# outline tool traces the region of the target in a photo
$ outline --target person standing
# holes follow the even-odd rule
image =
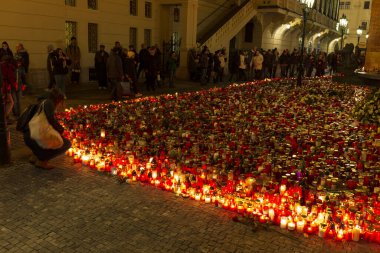
[[[131,89],[136,97],[140,97],[142,94],[139,93],[137,83],[137,78],[136,63],[136,59],[135,61],[136,54],[135,52],[131,50],[127,50],[126,55],[126,57],[123,63],[125,77],[129,82],[131,86]]]
[[[264,61],[263,55],[261,54],[259,50],[256,50],[255,55],[253,58],[253,65],[255,73],[255,79],[257,80],[261,80],[262,78],[263,61]]]
[[[48,55],[47,56],[47,69],[48,73],[49,81],[48,85],[47,90],[51,90],[55,85],[55,80],[53,70],[53,61],[55,53],[53,45],[48,45],[47,48]]]
[[[1,59],[0,65],[1,71],[2,80],[1,87],[1,94],[3,98],[3,100],[5,104],[5,114],[7,121],[8,124],[11,124],[12,122],[9,118],[9,117],[14,105],[14,103],[11,91],[17,87],[15,71],[15,66],[13,60],[10,55],[3,55]]]
[[[71,60],[66,56],[61,48],[57,48],[55,54],[53,58],[53,70],[56,86],[64,95],[66,99],[66,89],[65,84],[66,80],[66,76],[68,73],[68,67],[71,63]]]
[[[16,84],[11,90],[12,98],[14,102],[14,105],[12,110],[14,115],[17,119],[20,115],[21,111],[21,102],[22,92],[26,84],[26,70],[28,69],[29,61],[29,55],[23,47],[21,43],[16,47],[16,51],[14,59],[15,60],[16,68],[15,72],[16,76]]]
[[[107,62],[109,55],[105,50],[105,46],[100,44],[99,51],[96,52],[95,57],[95,67],[96,75],[98,82],[99,90],[104,89],[104,90],[107,89]]]
[[[0,60],[4,57],[2,56],[6,56],[5,55],[10,57],[13,58],[13,53],[9,47],[8,43],[5,41],[3,42],[2,43],[2,48],[0,50]]]
[[[175,74],[177,67],[177,57],[175,52],[173,51],[172,51],[168,60],[167,59],[166,68],[167,72],[169,76],[169,87],[172,88],[174,87],[174,80]]]
[[[202,85],[206,85],[207,83],[207,71],[209,63],[209,49],[205,46],[202,51],[200,57],[199,64],[201,72],[200,83]]]
[[[157,77],[160,73],[160,58],[156,55],[157,51],[156,52],[157,48],[155,47],[150,47],[148,51],[149,51],[149,55],[147,59],[146,74],[147,83],[146,86],[148,91],[151,90],[155,91],[155,86],[157,81]]]
[[[145,70],[147,63],[147,59],[149,55],[149,53],[145,45],[146,44],[141,44],[141,48],[138,55],[138,60],[139,62],[137,74],[137,80],[139,79],[141,72],[145,72]]]
[[[71,42],[69,46],[67,47],[66,51],[67,57],[71,60],[71,64],[72,63],[70,67],[71,71],[71,83],[74,84],[79,84],[81,67],[80,66],[81,54],[80,49],[77,44],[77,40],[76,37],[71,37]]]
[[[122,94],[120,82],[123,80],[124,73],[123,72],[123,66],[121,57],[117,55],[119,49],[115,48],[114,47],[111,51],[109,56],[107,60],[107,76],[109,80],[111,88],[111,99],[115,100],[116,101],[120,99]]]
[[[238,75],[238,81],[247,81],[247,74],[246,76],[247,69],[249,66],[247,54],[243,51],[240,51],[239,58]]]

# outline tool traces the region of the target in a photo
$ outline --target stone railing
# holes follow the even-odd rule
[[[243,7],[230,19],[213,34],[203,45],[207,45],[212,53],[213,52],[218,49],[222,47],[227,47],[230,39],[234,37],[257,13],[257,0],[251,0]]]

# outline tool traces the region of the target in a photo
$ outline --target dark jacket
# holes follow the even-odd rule
[[[64,75],[68,73],[68,67],[71,63],[71,61],[69,60],[65,60],[61,58],[59,58],[58,54],[55,54],[52,58],[53,70],[53,74],[56,75]]]
[[[160,70],[160,59],[155,55],[151,55],[149,54],[146,65],[146,70],[149,75],[157,75]]]

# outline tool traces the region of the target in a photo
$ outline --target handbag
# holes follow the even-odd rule
[[[63,145],[63,140],[59,132],[54,129],[50,124],[47,119],[44,108],[45,101],[41,103],[41,104],[37,111],[34,115],[29,122],[30,136],[33,140],[35,140],[40,147],[44,149],[60,149]]]
[[[36,112],[38,107],[38,105],[36,104],[31,104],[24,110],[20,116],[17,121],[16,130],[22,132],[28,129],[28,124]]]

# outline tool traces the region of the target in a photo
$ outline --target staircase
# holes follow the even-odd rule
[[[207,45],[211,52],[213,52],[218,49],[222,47],[228,47],[230,40],[251,20],[257,13],[257,0],[248,0],[226,15],[223,19],[218,22],[206,32],[198,36],[198,40],[197,42],[201,45]]]
[[[208,39],[222,26],[240,10],[249,0],[244,0],[240,5],[234,4],[229,0],[225,0],[221,5],[213,11],[201,21],[197,25],[197,42],[202,44]]]

